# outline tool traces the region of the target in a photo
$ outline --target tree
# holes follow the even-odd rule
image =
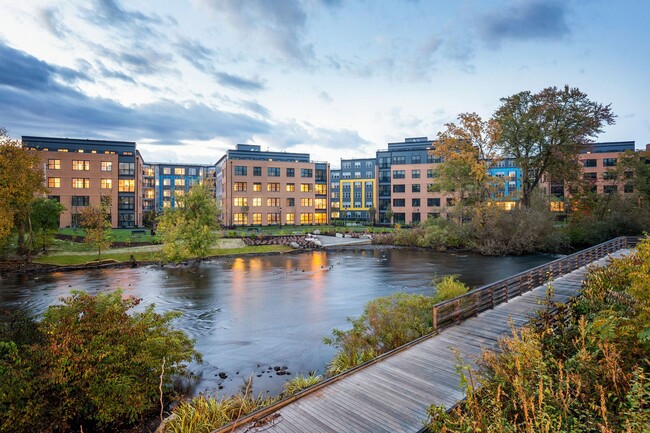
[[[394,213],[390,205],[386,208],[385,213],[385,218],[392,226],[393,222]]]
[[[535,94],[525,91],[501,99],[502,103],[492,118],[500,125],[499,146],[506,157],[514,157],[522,172],[522,203],[525,208],[530,206],[531,193],[538,185],[544,173],[562,180],[572,180],[580,175],[580,168],[577,157],[584,146],[589,144],[603,129],[603,125],[613,125],[615,117],[609,105],[603,105],[588,99],[587,95],[578,89],[567,86],[563,88],[549,87]]]
[[[81,213],[81,225],[85,230],[85,234],[84,241],[94,246],[98,251],[98,260],[101,260],[101,250],[109,247],[112,239],[111,227],[111,223],[109,219],[109,215],[111,204],[111,196],[102,196],[100,206],[92,205],[85,208]]]
[[[18,253],[22,255],[26,254],[29,261],[29,250],[25,240],[25,236],[30,224],[31,203],[36,195],[47,192],[44,186],[40,158],[36,152],[23,147],[20,142],[9,138],[6,129],[0,127],[0,242],[6,240],[16,226],[18,230]]]
[[[44,198],[37,198],[31,205],[30,219],[31,223],[30,242],[32,250],[35,251],[40,249],[44,251],[51,245],[55,234],[59,226],[59,218],[61,214],[66,208],[57,201]]]
[[[206,186],[196,183],[187,194],[176,197],[177,208],[167,208],[159,220],[157,229],[162,238],[163,244],[163,253],[166,259],[173,262],[177,262],[192,257],[204,257],[208,255],[211,248],[219,237],[216,231],[219,227],[219,210],[215,200]]]
[[[496,179],[490,176],[488,170],[498,162],[497,144],[500,136],[500,129],[498,123],[492,119],[485,121],[476,113],[463,113],[458,116],[459,124],[450,123],[446,124],[446,130],[438,134],[438,140],[434,148],[431,152],[433,156],[442,160],[437,169],[437,174],[435,181],[441,191],[457,193],[457,197],[460,205],[469,205],[489,200],[494,189]]]
[[[374,206],[370,206],[367,211],[371,225],[374,226],[376,223],[376,216],[377,210]]]

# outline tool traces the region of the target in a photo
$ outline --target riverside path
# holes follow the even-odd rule
[[[456,372],[456,351],[475,368],[472,358],[478,357],[483,349],[497,349],[498,339],[511,334],[511,325],[520,327],[527,323],[540,307],[539,300],[546,296],[549,277],[554,288],[554,301],[564,302],[577,293],[587,273],[587,265],[606,266],[609,257],[618,257],[629,253],[636,240],[631,238],[618,238],[608,242],[470,292],[462,298],[439,304],[438,317],[434,306],[434,320],[438,332],[421,338],[376,359],[325,381],[320,384],[214,431],[219,432],[257,433],[380,432],[417,432],[423,428],[427,407],[432,404],[451,407],[463,399],[464,394],[459,388],[459,377]],[[483,294],[489,294],[489,301]]]

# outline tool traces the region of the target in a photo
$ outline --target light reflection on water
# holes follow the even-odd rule
[[[214,391],[220,383],[224,388],[220,393],[234,393],[242,383],[241,378],[254,373],[254,391],[277,393],[286,377],[267,372],[269,366],[287,366],[293,375],[316,370],[322,373],[335,350],[322,344],[322,338],[330,334],[332,328],[346,327],[346,317],[359,315],[368,300],[397,292],[432,294],[430,280],[437,275],[458,274],[463,282],[473,287],[480,286],[549,261],[553,256],[539,255],[516,257],[484,257],[466,254],[440,254],[422,250],[360,247],[323,252],[225,259],[182,267],[151,266],[133,269],[90,270],[37,276],[0,277],[0,310],[26,310],[39,314],[75,289],[81,289],[94,293],[119,287],[128,295],[143,298],[140,308],[155,302],[157,312],[176,310],[184,314],[173,323],[196,340],[198,350],[203,354],[204,365],[192,367],[203,376],[195,391]],[[219,372],[227,372],[228,378],[223,380],[218,377]]]

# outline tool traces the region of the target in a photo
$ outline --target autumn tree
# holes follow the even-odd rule
[[[31,229],[29,234],[30,238],[30,248],[35,251],[39,249],[44,251],[53,243],[54,235],[59,227],[59,219],[61,214],[66,208],[57,201],[41,197],[34,200],[31,205],[30,217]]]
[[[219,209],[208,188],[200,184],[195,184],[187,194],[176,196],[177,208],[167,208],[159,219],[157,231],[162,236],[163,246],[163,253],[166,259],[173,262],[177,262],[192,257],[204,257],[208,255],[211,248],[218,239],[218,235],[216,231],[219,227],[218,219],[219,215]]]
[[[495,179],[489,175],[489,169],[495,165],[499,158],[497,146],[500,135],[500,129],[498,123],[492,119],[484,121],[477,113],[463,113],[458,116],[459,124],[447,123],[445,131],[439,133],[435,147],[431,152],[433,156],[442,160],[436,170],[435,182],[441,191],[456,193],[460,205],[468,205],[485,202],[490,199],[494,187]]]
[[[29,253],[25,236],[29,229],[31,204],[37,194],[46,193],[44,185],[40,159],[37,153],[24,148],[21,143],[8,137],[6,129],[0,127],[0,242],[5,241],[16,227],[18,231],[18,253],[22,255]]]
[[[537,93],[526,91],[501,99],[502,103],[492,118],[500,125],[499,145],[505,157],[514,157],[522,172],[522,203],[524,207],[529,207],[532,192],[539,184],[544,174],[548,174],[556,179],[571,180],[579,177],[580,169],[577,157],[583,147],[593,141],[597,135],[603,131],[604,125],[614,124],[614,116],[609,105],[604,105],[590,100],[580,89],[566,86],[563,88],[549,87]]]
[[[99,205],[92,205],[85,208],[81,213],[81,225],[85,230],[85,234],[84,241],[94,246],[98,251],[98,260],[101,260],[101,250],[109,247],[112,239],[111,223],[109,216],[111,205],[110,196],[103,196]]]

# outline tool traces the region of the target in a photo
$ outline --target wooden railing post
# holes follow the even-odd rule
[[[456,322],[460,322],[460,300],[458,299],[456,299],[455,304],[455,320]]]
[[[433,328],[436,333],[438,333],[438,309],[437,305],[435,306],[433,306]]]

